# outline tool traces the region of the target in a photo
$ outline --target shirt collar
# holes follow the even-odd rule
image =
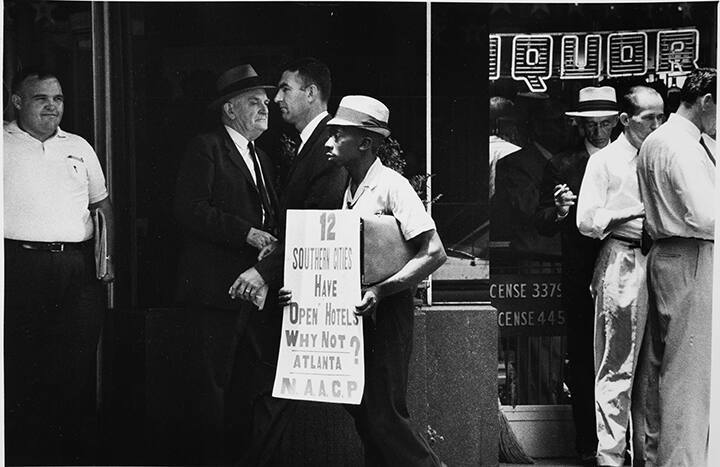
[[[249,140],[242,135],[234,129],[224,124],[226,130],[230,137],[237,147],[243,149],[241,150],[246,150],[248,147]]]
[[[619,135],[619,137],[615,141],[620,147],[623,153],[627,155],[629,160],[633,159],[639,153],[639,149],[634,147],[627,138],[624,132]]]
[[[29,138],[37,139],[19,127],[16,120],[14,120],[6,125],[5,128],[9,133],[14,134],[21,134],[25,135]],[[56,133],[47,140],[45,142],[49,141],[56,137],[63,139],[67,137],[67,133],[63,131],[60,127],[58,127]]]
[[[350,207],[354,206],[364,192],[374,189],[377,184],[377,180],[383,167],[383,163],[377,157],[366,173],[362,181],[359,183],[354,196],[351,193],[350,187],[352,180],[349,181],[346,190],[344,204]]]
[[[689,134],[694,140],[699,141],[701,137],[701,133],[695,124],[686,118],[676,113],[672,113],[668,119],[668,123],[671,123]]]
[[[325,116],[329,115],[327,111],[324,111],[319,114],[306,125],[300,133],[301,145],[305,143],[310,137],[320,122]]]

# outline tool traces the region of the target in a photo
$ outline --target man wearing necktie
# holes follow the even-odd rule
[[[597,466],[622,466],[625,460],[626,436],[629,421],[637,422],[644,420],[643,379],[636,375],[638,356],[644,333],[647,311],[646,258],[640,247],[644,211],[639,192],[636,167],[638,151],[646,137],[659,127],[664,119],[664,103],[659,93],[650,87],[634,86],[622,96],[619,120],[624,128],[623,133],[612,143],[590,156],[580,188],[577,206],[577,227],[582,235],[603,240],[590,288],[595,308],[595,401],[598,442]],[[637,429],[632,430],[633,438],[639,440],[645,428],[638,422]],[[632,451],[634,460],[643,452],[639,442]]]
[[[222,124],[214,131],[197,136],[189,145],[179,172],[174,210],[183,231],[183,242],[179,266],[178,296],[187,309],[187,326],[194,334],[192,341],[186,343],[188,351],[187,372],[190,393],[186,423],[193,428],[193,456],[182,460],[189,464],[224,465],[243,461],[256,447],[253,432],[260,421],[262,409],[255,402],[264,385],[274,377],[274,354],[277,346],[271,341],[265,313],[259,313],[251,302],[231,300],[226,291],[238,272],[255,264],[262,249],[276,242],[278,202],[272,183],[274,179],[271,162],[254,141],[268,128],[268,97],[265,90],[274,88],[263,83],[250,65],[241,65],[224,72],[217,81],[217,97],[209,106],[220,114]]]
[[[715,212],[715,162],[711,153],[701,141],[701,133],[716,134],[716,69],[699,67],[687,76],[680,95],[681,103],[676,113],[671,114],[667,122],[645,140],[640,150],[637,168],[640,190],[646,216],[645,225],[654,242],[647,260],[649,299],[648,322],[640,359],[651,364],[646,403],[659,406],[658,423],[647,433],[645,442],[646,460],[650,465],[665,466],[673,465],[696,466],[707,465],[710,399],[711,309]]]

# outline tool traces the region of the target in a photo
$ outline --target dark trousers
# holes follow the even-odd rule
[[[5,240],[5,308],[4,312],[5,400],[5,439],[6,461],[8,465],[72,465],[96,463],[98,436],[96,387],[97,383],[97,349],[104,311],[103,288],[95,277],[92,244],[79,249],[70,249],[60,252],[25,250],[18,243]]]
[[[440,461],[424,438],[411,427],[406,400],[409,362],[412,349],[414,310],[412,295],[408,290],[394,295],[381,301],[376,312],[376,324],[369,318],[364,318],[365,360],[365,385],[361,405],[345,405],[349,413],[354,417],[356,428],[363,444],[366,466],[440,466]]]
[[[185,459],[185,463],[207,465],[262,465],[270,459],[279,445],[282,434],[290,418],[290,413],[295,406],[284,400],[271,397],[279,343],[280,325],[276,315],[270,310],[258,311],[250,305],[244,304],[241,310],[224,310],[201,306],[188,310],[188,327],[194,330],[190,352],[191,360],[188,364],[190,374],[187,421],[191,430],[189,439],[194,439],[194,452]]]
[[[571,400],[573,417],[576,433],[576,451],[582,456],[594,454],[597,448],[598,443],[595,418],[595,399],[594,388],[595,384],[594,365],[594,323],[595,317],[593,300],[589,289],[592,278],[592,272],[568,271],[563,270],[563,304],[567,318],[567,343],[568,373],[566,378],[571,394]]]

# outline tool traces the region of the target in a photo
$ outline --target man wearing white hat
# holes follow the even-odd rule
[[[408,181],[402,175],[384,166],[377,156],[377,151],[390,133],[388,124],[389,110],[382,102],[368,96],[347,96],[342,99],[335,117],[328,122],[330,137],[326,142],[329,160],[346,168],[351,176],[344,197],[344,208],[355,210],[362,216],[380,214],[393,215],[397,220],[405,240],[413,244],[418,252],[397,273],[378,283],[364,289],[361,301],[356,307],[356,314],[366,317],[363,321],[365,341],[365,389],[360,406],[345,406],[353,417],[364,447],[366,466],[438,466],[443,465],[424,439],[411,428],[406,400],[408,369],[412,344],[414,309],[412,291],[417,284],[444,263],[446,255],[432,219]],[[291,301],[291,290],[281,289],[280,303]]]
[[[642,142],[664,121],[664,103],[659,93],[650,87],[634,86],[622,96],[620,120],[625,130],[618,138],[589,159],[578,197],[577,214],[577,225],[582,235],[603,240],[603,245],[597,260],[591,292],[595,302],[595,388],[598,443],[597,464],[603,466],[622,466],[625,460],[626,434],[631,411],[634,426],[633,439],[640,441],[644,433],[644,378],[636,376],[638,357],[644,333],[647,313],[646,257],[641,250],[641,236],[644,214],[637,178],[637,156]],[[633,459],[640,459],[643,447],[637,442],[633,450]]]
[[[600,246],[599,240],[583,236],[577,228],[575,205],[576,195],[579,191],[589,156],[609,144],[612,131],[618,120],[617,102],[615,90],[610,86],[582,88],[579,92],[579,101],[575,111],[566,112],[566,116],[575,117],[584,139],[580,146],[552,157],[547,164],[541,186],[540,204],[536,216],[536,225],[542,235],[552,235],[561,232],[562,262],[563,305],[567,315],[567,347],[568,366],[567,383],[572,395],[573,415],[576,431],[576,448],[584,463],[594,466],[597,441],[595,418],[593,334],[594,336],[594,307],[589,287],[593,277],[594,265]]]

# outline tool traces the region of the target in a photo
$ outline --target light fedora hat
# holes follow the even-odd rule
[[[614,88],[609,86],[604,86],[600,87],[588,87],[582,88],[579,92],[579,98],[576,110],[565,112],[567,116],[582,117],[604,117],[618,114],[616,92]]]
[[[217,107],[226,102],[233,97],[250,90],[257,89],[275,89],[275,86],[264,83],[250,64],[242,64],[226,71],[220,75],[216,82],[216,97],[209,105],[210,108]]]
[[[351,95],[342,98],[334,118],[327,122],[328,125],[349,126],[360,128],[378,133],[386,137],[390,135],[390,131],[388,123],[389,119],[389,111],[388,107],[378,100],[369,96],[355,95]]]

